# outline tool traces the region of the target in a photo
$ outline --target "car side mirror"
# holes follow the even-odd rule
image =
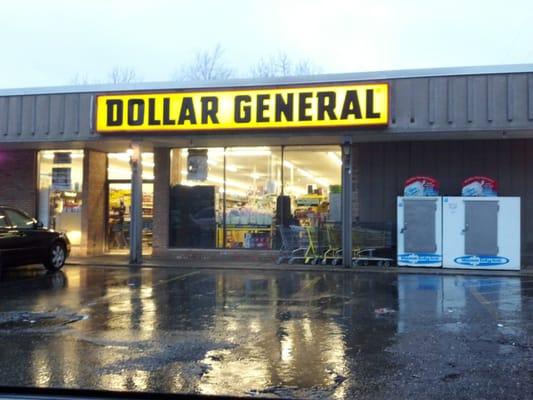
[[[40,221],[35,221],[34,224],[34,228],[36,229],[40,229],[44,227],[44,224]]]

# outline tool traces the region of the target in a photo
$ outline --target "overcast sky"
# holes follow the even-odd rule
[[[213,48],[218,42],[224,49],[224,62],[243,77],[249,75],[250,67],[260,59],[284,51],[294,60],[307,59],[326,73],[455,66],[533,63],[533,0],[527,0],[400,0],[345,0],[199,0],[189,1],[151,0],[147,1],[125,0],[54,0],[7,0],[0,3],[0,88],[63,85],[72,83],[76,76],[86,77],[91,82],[104,82],[113,67],[132,67],[143,81],[165,81],[171,79],[180,66],[189,63],[197,51]]]

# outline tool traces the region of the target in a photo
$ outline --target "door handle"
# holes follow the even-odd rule
[[[403,228],[400,230],[400,233],[404,233],[407,229],[407,225],[404,224]]]

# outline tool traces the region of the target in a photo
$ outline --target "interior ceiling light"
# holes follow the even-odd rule
[[[236,181],[230,180],[226,180],[226,186],[230,186],[241,189],[248,190],[249,186],[245,184]],[[223,185],[225,180],[221,177],[212,175],[208,175],[207,179],[205,180]],[[196,185],[195,181],[189,181],[185,179],[181,184],[183,184],[187,186],[194,186]],[[181,175],[183,176],[187,176],[188,174],[187,170],[181,170]],[[192,185],[189,183],[193,182],[193,184]]]
[[[131,157],[129,153],[128,152],[131,152],[131,154],[133,154],[133,150],[129,148],[127,153],[109,153],[108,156],[109,159],[113,159],[122,161],[129,162]]]
[[[331,184],[330,183],[327,179],[323,178],[315,178],[316,182],[323,186],[327,187]]]
[[[314,176],[312,174],[305,170],[300,168],[297,168],[297,171],[302,175],[310,179],[314,179]]]
[[[295,168],[294,164],[293,164],[290,162],[286,160],[284,160],[283,163],[284,166],[290,168]]]
[[[54,150],[50,151],[43,151],[41,152],[42,156],[42,158],[49,160],[53,160],[55,156],[53,155],[56,153],[70,153],[70,158],[73,159],[82,159],[84,156],[83,150],[62,150],[60,151]]]
[[[331,151],[326,154],[339,166],[342,166],[342,160],[335,152],[331,152]]]
[[[269,150],[237,150],[233,151],[229,151],[225,154],[230,157],[235,156],[239,157],[241,156],[245,157],[254,156],[268,156],[272,154],[273,153]]]
[[[229,194],[238,196],[242,197],[246,197],[247,196],[246,192],[226,188],[226,193]],[[219,188],[219,193],[222,194],[224,193],[224,188],[222,187]]]

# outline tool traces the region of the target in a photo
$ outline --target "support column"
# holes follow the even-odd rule
[[[168,249],[169,224],[169,199],[170,193],[169,189],[170,181],[170,149],[166,148],[154,148],[154,200],[153,209],[154,213],[153,226],[153,255],[156,256],[164,252]]]
[[[101,255],[104,251],[105,238],[106,198],[105,199],[106,190],[105,186],[107,174],[107,157],[106,153],[88,149],[84,150],[83,171],[82,196],[81,231],[80,255],[87,256]]]
[[[130,150],[131,157],[130,162],[132,174],[131,187],[131,210],[130,233],[130,264],[142,264],[142,179],[142,164],[141,147],[139,142],[132,142]]]
[[[358,144],[353,144],[352,147],[351,159],[352,159],[352,198],[352,221],[357,223],[360,219],[360,172],[360,145]]]
[[[344,267],[351,267],[352,263],[352,152],[351,154],[352,147],[351,142],[346,141],[342,146],[342,200],[341,204],[342,216],[342,235],[343,263]]]

